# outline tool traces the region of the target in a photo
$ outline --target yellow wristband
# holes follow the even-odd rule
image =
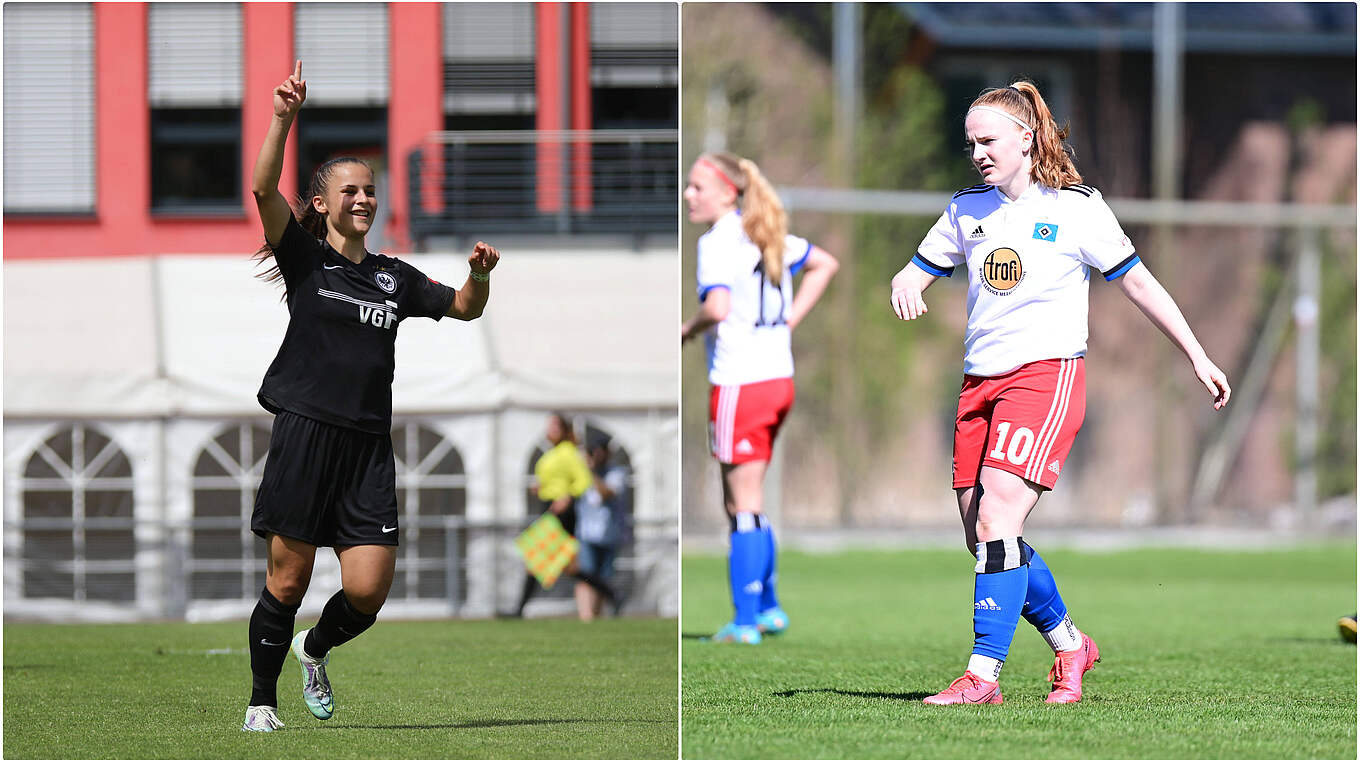
[[[470,276],[474,281],[481,282],[489,282],[489,273],[479,273],[475,271],[470,271]]]

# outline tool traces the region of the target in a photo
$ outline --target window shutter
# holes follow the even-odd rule
[[[320,106],[342,106],[351,105],[386,106],[389,92],[389,29],[386,3],[296,3],[295,8],[295,56],[303,61],[303,77],[308,83],[308,103]]]
[[[670,3],[592,3],[590,7],[591,29],[591,84],[599,87],[674,86],[678,81],[677,61],[678,55],[678,7]]]
[[[535,64],[536,48],[533,3],[445,3],[443,7],[443,40],[445,111],[451,113],[528,113],[533,111],[535,102]]]
[[[149,100],[152,108],[199,107],[229,107],[241,104],[243,81],[242,56],[242,15],[239,3],[148,3]]]
[[[652,48],[675,49],[678,44],[678,5],[671,3],[640,3],[592,3],[590,7],[592,46],[604,48]]]
[[[92,213],[95,207],[93,13],[88,3],[5,3],[3,13],[3,91],[4,211],[15,213],[40,212]]]
[[[445,4],[443,18],[443,47],[445,60],[453,61],[532,61],[535,55],[534,22],[534,9],[531,3],[470,2]]]

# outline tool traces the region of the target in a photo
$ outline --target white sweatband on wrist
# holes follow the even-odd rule
[[[1034,132],[1033,128],[1026,124],[1016,116],[1002,109],[984,105],[980,105],[969,109],[968,113],[979,110],[992,112],[1000,115],[1016,124],[1022,128]]]

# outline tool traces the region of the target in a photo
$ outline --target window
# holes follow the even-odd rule
[[[240,107],[242,95],[242,21],[239,3],[151,3],[148,7],[148,97],[150,106],[151,172],[151,208],[156,214],[242,214],[242,192]],[[203,35],[203,29],[213,29],[213,34]]]
[[[401,532],[397,569],[389,599],[448,599],[456,605],[466,597],[468,536],[463,520],[466,514],[466,478],[462,458],[449,440],[417,421],[395,424],[392,434],[396,473]]]
[[[152,109],[150,130],[152,143],[151,176],[152,211],[161,214],[241,213],[241,178],[240,157],[241,129],[239,109],[177,109]]]
[[[192,480],[192,518],[188,566],[190,600],[215,599],[241,599],[254,597],[264,585],[265,545],[248,527],[269,446],[270,429],[258,423],[243,422],[235,424],[208,442],[195,459]]]
[[[3,10],[3,90],[4,212],[9,213],[43,213],[94,214],[95,204],[93,13],[89,3],[6,3]]]
[[[31,599],[50,598],[84,601],[132,602],[136,596],[132,469],[129,458],[115,442],[92,427],[77,423],[46,439],[28,459],[19,485],[23,511],[22,522],[23,597]]]
[[[304,77],[308,82],[308,101],[304,107],[381,106],[388,102],[389,88],[388,50],[389,30],[386,3],[307,3],[294,4],[295,56],[304,61]]]
[[[591,81],[594,88],[629,87],[668,88],[674,99],[678,78],[678,19],[677,6],[670,3],[598,3],[590,5],[591,51]],[[674,120],[661,126],[675,128]]]
[[[599,3],[589,5],[591,38],[590,66],[592,126],[598,130],[675,130],[678,123],[678,20],[675,5],[666,3]],[[594,206],[590,219],[582,221],[585,229],[607,228],[624,219],[641,216],[655,220],[655,229],[667,229],[665,219],[673,214],[674,199],[679,191],[674,167],[679,158],[677,141],[633,141],[625,142],[600,141],[591,146]]]
[[[534,128],[532,116],[536,108],[535,39],[534,9],[532,3],[447,3],[443,5],[444,110],[446,114],[528,115],[528,128]],[[449,129],[508,128],[459,125]]]

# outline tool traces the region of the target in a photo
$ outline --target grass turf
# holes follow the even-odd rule
[[[66,625],[10,624],[4,626],[4,757],[9,758],[328,758],[507,758],[511,757],[674,758],[677,754],[677,649],[674,619],[608,619],[588,625],[564,620],[383,622],[333,653],[328,671],[336,697],[336,715],[326,723],[314,720],[300,698],[300,669],[290,655],[279,682],[280,716],[287,728],[266,735],[239,730],[251,688],[245,621],[217,624]]]
[[[971,645],[972,561],[961,549],[779,555],[780,599],[792,622],[788,631],[755,647],[699,641],[731,618],[724,556],[688,556],[683,559],[682,678],[682,749],[684,758],[759,758],[974,757],[997,752],[1044,758],[1356,758],[1356,648],[1339,640],[1335,621],[1355,610],[1356,546],[1345,543],[1296,550],[1245,552],[1150,550],[1090,553],[1042,551],[1075,621],[1101,648],[1102,662],[1086,675],[1084,701],[1067,706],[1045,704],[1052,653],[1031,625],[1022,620],[1001,678],[1004,705],[934,707],[919,702],[962,674]]]

